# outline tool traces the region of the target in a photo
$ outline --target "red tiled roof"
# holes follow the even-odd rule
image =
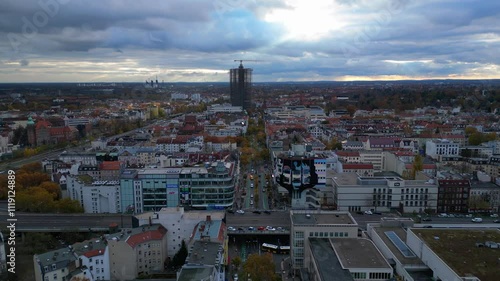
[[[96,256],[103,255],[105,251],[106,250],[100,249],[96,249],[94,250],[93,250],[83,253],[84,256],[88,258],[90,258]]]
[[[47,121],[43,119],[36,121],[36,128],[35,126],[36,130],[37,130],[43,127],[47,127],[50,128],[51,126],[50,122]]]
[[[345,163],[347,164],[343,164],[342,166],[344,170],[357,169],[373,169],[373,164],[357,163]]]
[[[155,240],[161,240],[163,237],[167,232],[167,231],[164,227],[160,226],[157,228],[159,229],[146,231],[135,235],[130,236],[126,241],[132,248],[134,248],[139,244]]]
[[[103,161],[100,165],[100,170],[119,170],[120,168],[120,162],[118,161]]]
[[[358,157],[360,156],[359,151],[337,151],[335,152],[338,156],[349,157]]]

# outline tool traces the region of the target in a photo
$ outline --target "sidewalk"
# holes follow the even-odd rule
[[[293,273],[291,269],[290,257],[286,257],[281,263],[281,266],[282,280],[291,281],[300,281],[300,277],[297,276],[293,277]]]

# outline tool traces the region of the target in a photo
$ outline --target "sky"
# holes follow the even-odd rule
[[[253,69],[253,82],[389,80],[414,79],[500,79],[500,1],[492,0],[158,0],[0,0],[0,83],[13,82],[141,82],[153,79],[168,82],[228,82],[228,69],[239,67],[239,60],[245,60],[242,65]]]

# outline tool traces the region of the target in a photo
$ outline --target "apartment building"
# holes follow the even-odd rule
[[[155,224],[124,230],[118,233],[105,235],[105,238],[108,244],[109,254],[110,275],[112,280],[133,280],[143,274],[147,275],[149,274],[162,272],[164,267],[164,263],[167,257],[167,229],[160,224]]]
[[[67,175],[66,181],[67,193],[70,199],[74,200],[78,200],[83,208],[85,213],[121,213],[120,186],[120,181],[94,181],[88,178],[82,177],[81,176]]]

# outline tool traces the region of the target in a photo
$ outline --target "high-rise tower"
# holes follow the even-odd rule
[[[253,70],[249,68],[244,68],[241,60],[238,68],[230,69],[230,98],[232,106],[242,106],[245,110],[251,107],[251,94],[252,72]]]

